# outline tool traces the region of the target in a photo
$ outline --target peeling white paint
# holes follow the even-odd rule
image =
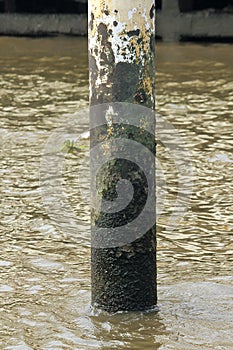
[[[105,118],[107,122],[107,124],[110,128],[112,126],[113,122],[112,118],[114,114],[114,111],[112,106],[109,106],[107,112],[106,110]]]
[[[131,20],[132,20],[133,16],[137,11],[137,10],[138,9],[134,8],[128,12],[128,19]]]
[[[145,7],[144,9],[144,13],[143,11],[142,16],[145,20],[145,25],[147,30],[151,29],[150,28],[150,22],[146,14],[148,11]]]
[[[108,0],[104,1],[100,0],[91,0],[89,7],[89,22],[94,15],[93,27],[89,29],[89,49],[90,53],[95,60],[99,74],[95,82],[97,88],[103,84],[107,84],[109,72],[107,66],[103,64],[103,59],[101,59],[103,53],[103,49],[98,29],[100,25],[106,26],[108,33],[107,39],[111,46],[109,50],[105,47],[104,52],[107,56],[113,54],[115,61],[115,65],[121,62],[141,64],[141,66],[145,65],[150,49],[150,36],[154,33],[155,27],[154,19],[150,18],[150,13],[151,9],[154,4],[154,0],[127,0],[127,2],[123,2],[114,0]],[[140,28],[140,32],[139,36],[131,34],[129,36],[127,33],[138,30]],[[141,42],[137,41],[140,37]]]

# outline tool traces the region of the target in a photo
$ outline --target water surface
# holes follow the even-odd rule
[[[77,170],[86,173],[82,183],[83,189],[88,188],[88,175],[87,166],[83,160],[88,154],[88,149],[84,147],[79,155],[67,154],[64,164],[64,191],[77,219],[72,235],[65,233],[59,225],[54,225],[43,205],[39,183],[40,164],[46,142],[55,128],[65,124],[77,112],[88,106],[88,82],[87,45],[85,39],[64,37],[45,39],[6,38],[0,38],[1,77],[0,82],[0,139],[1,145],[0,162],[1,212],[0,216],[1,244],[0,267],[0,339],[1,349],[23,350],[32,349],[188,349],[232,349],[233,307],[233,233],[233,191],[232,178],[233,170],[232,141],[233,125],[232,115],[233,99],[233,84],[232,45],[157,44],[157,110],[173,124],[185,140],[195,171],[193,191],[188,210],[177,229],[170,234],[165,231],[167,221],[171,212],[177,192],[177,177],[171,160],[163,146],[158,146],[158,157],[166,174],[168,187],[164,214],[158,219],[158,272],[159,312],[109,315],[102,313],[94,313],[90,308],[90,261],[89,208],[80,195],[76,179]],[[80,128],[80,132],[88,131],[88,116]],[[88,146],[88,140],[83,140],[81,144]]]

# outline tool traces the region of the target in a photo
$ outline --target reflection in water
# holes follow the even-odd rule
[[[228,45],[158,45],[157,94],[157,105],[159,112],[171,122],[185,139],[195,168],[194,187],[189,209],[176,230],[169,234],[164,229],[173,207],[177,189],[177,176],[171,159],[162,145],[158,145],[158,156],[166,176],[168,190],[165,202],[165,210],[158,220],[158,249],[159,313],[137,314],[95,314],[90,308],[89,208],[82,201],[77,187],[76,174],[87,166],[81,161],[88,152],[84,147],[81,158],[68,153],[64,166],[64,192],[78,218],[78,227],[74,227],[74,236],[66,235],[51,221],[43,207],[39,185],[39,170],[41,155],[50,133],[57,127],[64,124],[74,113],[88,105],[88,75],[86,39],[62,38],[52,39],[0,38],[1,82],[0,137],[1,143],[0,160],[1,212],[0,216],[1,242],[0,270],[1,326],[0,337],[2,349],[148,349],[232,349],[233,292],[232,259],[233,197],[232,175],[233,171],[232,138],[233,127],[231,113],[233,105],[232,66],[232,47]],[[82,184],[88,188],[88,173]],[[82,131],[88,129],[88,118]],[[88,145],[88,140],[83,140],[84,144]]]

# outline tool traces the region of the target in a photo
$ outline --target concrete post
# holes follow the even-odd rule
[[[179,11],[179,0],[163,0],[162,5],[162,10],[167,11],[165,12],[169,12],[178,13]]]
[[[179,0],[179,8],[181,12],[186,12],[193,11],[194,9],[194,0]]]
[[[5,0],[4,3],[5,8],[5,12],[10,13],[12,13],[16,11],[16,5],[15,0]]]
[[[162,38],[164,42],[175,42],[179,41],[180,37],[180,23],[179,12],[180,14],[179,7],[179,0],[163,0],[162,4],[162,8],[160,17],[160,21],[157,24],[160,33],[162,33]]]
[[[91,148],[105,140],[103,151],[108,159],[114,147],[107,147],[111,140],[119,140],[134,141],[144,146],[154,155],[155,151],[155,137],[141,128],[134,127],[127,119],[127,110],[121,113],[120,123],[112,123],[113,115],[117,114],[114,103],[122,102],[126,105],[134,106],[154,111],[155,105],[155,55],[154,51],[155,31],[155,9],[154,0],[129,0],[125,1],[113,0],[90,0],[89,5],[89,50],[90,84],[90,103],[91,107],[90,118],[91,127],[99,124],[94,122],[99,113],[106,124],[91,130]],[[155,228],[155,205],[150,208],[150,213],[153,217],[154,223],[143,235],[133,241],[127,242],[127,234],[124,230],[125,225],[133,220],[136,214],[140,213],[145,199],[148,195],[146,178],[141,169],[131,162],[119,157],[108,162],[106,166],[102,166],[97,182],[99,196],[110,203],[116,199],[116,185],[120,179],[127,179],[131,181],[134,189],[134,197],[127,210],[112,214],[93,211],[92,216],[92,235],[99,236],[102,228],[106,228],[110,238],[115,227],[120,227],[120,234],[123,244],[109,246],[108,236],[106,240],[106,246],[97,244],[92,245],[92,304],[110,312],[140,310],[145,310],[155,307],[157,302],[156,283],[156,249]],[[155,183],[155,167],[154,158],[150,163],[150,176]],[[145,150],[137,154],[138,160],[143,160]],[[154,135],[155,121],[151,122],[151,130]],[[112,104],[112,107],[106,109],[104,104]],[[95,158],[101,157],[96,153]]]

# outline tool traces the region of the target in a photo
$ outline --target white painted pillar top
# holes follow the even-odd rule
[[[149,37],[154,30],[155,25],[154,10],[154,0],[129,0],[125,1],[121,0],[91,0],[89,7],[89,19],[93,16],[95,17],[93,23],[94,27],[90,29],[93,33],[89,36],[94,42],[90,41],[90,46],[91,48],[96,45],[96,41],[97,33],[95,33],[98,29],[100,23],[104,23],[112,33],[109,37],[109,41],[111,42],[113,51],[114,52],[115,62],[123,62],[135,60],[138,53],[136,51],[136,56],[133,58],[130,51],[127,48],[130,41],[133,42],[127,34],[131,32],[133,37],[133,31],[140,29],[142,31],[141,36],[149,41]]]
[[[110,101],[114,84],[111,78],[114,75],[120,64],[125,64],[137,66],[140,71],[139,78],[139,83],[143,89],[147,91],[152,101],[154,93],[153,90],[152,73],[149,71],[152,64],[154,52],[153,48],[155,35],[155,4],[154,0],[90,0],[89,5],[89,55],[91,63],[90,66],[90,99],[94,103],[101,103]],[[97,94],[96,98],[92,99],[93,91]],[[98,98],[102,94],[104,98]],[[117,97],[112,100],[120,100]],[[108,88],[109,92],[106,92],[106,88]],[[105,94],[102,93],[104,88]]]

